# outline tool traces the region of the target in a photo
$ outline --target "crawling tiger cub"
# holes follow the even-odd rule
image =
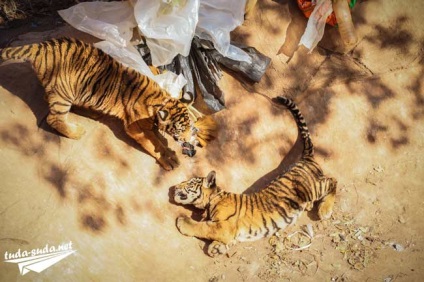
[[[208,248],[208,255],[213,256],[225,253],[229,245],[238,241],[251,241],[270,236],[279,230],[294,222],[304,209],[311,210],[315,201],[319,203],[318,214],[320,219],[328,219],[331,215],[335,200],[337,181],[333,178],[325,177],[321,169],[313,157],[313,145],[304,118],[295,104],[289,99],[282,97],[277,97],[275,101],[286,106],[290,110],[296,121],[299,132],[303,140],[304,147],[301,159],[286,172],[278,177],[262,190],[253,194],[237,194],[226,192],[217,186],[214,171],[210,172],[207,177],[198,177],[192,178],[173,187],[173,196],[176,203],[186,205],[191,204],[197,208],[206,210],[206,216],[205,221],[197,222],[188,217],[179,217],[176,223],[177,227],[182,234],[210,240],[212,241]]]
[[[100,50],[89,44],[73,39],[62,38],[19,47],[0,49],[0,56],[1,60],[16,59],[22,59],[31,63],[42,85],[45,89],[45,98],[49,106],[49,113],[46,120],[49,125],[68,138],[78,139],[86,132],[82,126],[68,121],[68,114],[72,106],[78,106],[116,117],[122,120],[127,134],[137,141],[164,169],[170,170],[176,167],[179,163],[175,152],[168,148],[159,137],[159,131],[165,132],[173,137],[183,148],[183,153],[193,157],[195,153],[194,145],[205,146],[207,142],[213,139],[216,133],[216,124],[210,116],[203,116],[195,122],[190,117],[187,106],[178,100],[170,97],[156,82],[134,70],[122,65]]]

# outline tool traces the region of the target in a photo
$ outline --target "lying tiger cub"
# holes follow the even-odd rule
[[[175,186],[173,196],[176,203],[186,205],[192,204],[197,208],[206,210],[206,221],[197,222],[188,217],[178,217],[176,224],[178,229],[183,235],[212,240],[207,253],[212,256],[225,253],[228,249],[228,245],[240,241],[251,241],[270,236],[279,230],[294,222],[303,210],[312,210],[314,202],[319,202],[318,213],[320,219],[328,219],[331,215],[335,200],[337,181],[333,178],[325,177],[321,169],[312,156],[314,151],[307,126],[302,115],[296,105],[289,99],[282,97],[277,97],[275,101],[286,106],[290,110],[296,121],[299,132],[303,140],[304,147],[301,159],[286,172],[275,179],[266,187],[259,192],[252,194],[237,194],[226,192],[216,185],[215,171],[210,172],[207,177],[196,177]]]
[[[74,39],[61,38],[24,46],[0,49],[0,60],[20,59],[31,63],[42,85],[45,89],[45,98],[49,107],[49,113],[46,120],[49,125],[68,138],[79,139],[86,132],[81,125],[68,121],[68,114],[73,106],[78,106],[116,117],[123,121],[126,133],[135,140],[166,170],[170,170],[178,166],[179,162],[175,152],[168,147],[160,138],[159,131],[165,132],[181,145],[183,154],[193,157],[195,153],[195,146],[203,147],[215,137],[217,129],[215,121],[209,116],[204,116],[196,120],[191,119],[187,105],[177,99],[173,98],[152,79],[134,70],[119,63],[99,49],[90,44]]]

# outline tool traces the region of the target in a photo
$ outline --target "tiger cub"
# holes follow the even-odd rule
[[[86,132],[81,125],[68,121],[68,114],[72,106],[78,106],[116,117],[123,121],[126,133],[135,140],[166,170],[171,170],[179,164],[177,156],[159,137],[159,131],[165,132],[174,138],[183,148],[183,153],[192,157],[195,153],[195,146],[204,146],[216,135],[216,124],[210,116],[204,116],[195,121],[190,118],[187,106],[178,100],[173,98],[153,80],[130,68],[124,66],[102,51],[91,45],[75,39],[54,39],[37,44],[27,45],[19,47],[0,49],[0,59],[4,60],[13,59],[22,59],[30,62],[45,90],[45,98],[49,107],[49,113],[46,120],[49,125],[68,138],[78,139]]]
[[[295,118],[299,132],[302,138],[304,147],[301,159],[286,172],[275,179],[266,187],[257,193],[249,194],[236,194],[224,191],[216,183],[216,176],[214,170],[205,177],[194,177],[171,188],[171,194],[177,204],[187,205],[191,204],[197,208],[206,210],[205,221],[197,222],[186,216],[177,218],[176,224],[179,231],[184,235],[207,239],[212,241],[208,248],[208,255],[213,256],[225,253],[229,245],[239,241],[251,241],[270,236],[279,230],[294,222],[304,209],[311,210],[314,202],[318,202],[318,214],[320,219],[327,219],[331,216],[335,199],[337,182],[334,178],[326,177],[319,166],[313,158],[314,150],[307,126],[301,113],[293,101],[283,97],[278,97],[273,100],[287,107]]]

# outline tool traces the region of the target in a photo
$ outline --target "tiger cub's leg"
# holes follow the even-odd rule
[[[166,147],[158,136],[156,132],[147,126],[141,121],[130,124],[130,125],[126,127],[126,133],[140,144],[144,150],[146,150],[151,156],[155,158],[160,165],[166,170],[171,170],[179,165],[179,162],[176,153],[172,150]]]
[[[176,224],[178,229],[183,235],[206,239],[219,242],[225,245],[229,243],[234,240],[235,236],[234,237],[235,231],[232,225],[228,221],[218,222],[207,221],[199,222],[195,221],[190,218],[186,217],[179,217]],[[219,243],[214,243],[215,246]]]
[[[330,218],[332,213],[336,195],[337,182],[338,181],[333,178],[326,178],[322,180],[321,179],[322,186],[327,192],[327,193],[320,201],[318,208],[318,215],[320,219],[326,219]]]
[[[72,105],[72,103],[63,98],[55,92],[49,91],[46,96],[46,99],[49,105],[49,113],[47,117],[47,122],[51,127],[55,129],[60,133],[69,138],[74,139],[80,139],[85,132],[84,128],[78,124],[75,124],[68,121],[68,115]]]

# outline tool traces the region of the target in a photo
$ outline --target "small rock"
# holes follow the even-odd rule
[[[380,166],[382,165],[378,165],[372,169],[376,170],[375,171],[379,173],[384,171],[384,169]]]
[[[218,282],[219,280],[220,279],[216,276],[214,276],[210,278],[209,281],[210,282]]]
[[[401,252],[405,250],[405,249],[402,245],[395,243],[393,244],[392,245],[392,246],[396,251]]]
[[[406,221],[405,218],[401,215],[399,215],[398,220],[399,222],[403,224],[407,222]]]

